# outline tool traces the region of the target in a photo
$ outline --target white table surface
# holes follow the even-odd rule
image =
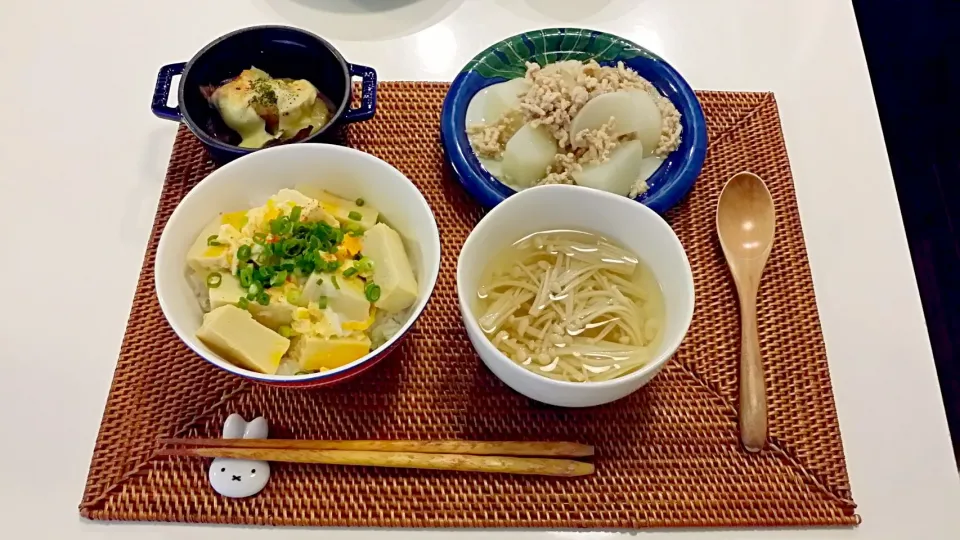
[[[4,411],[0,449],[0,538],[44,538],[311,538],[319,531],[145,524],[107,525],[80,520],[77,509],[177,125],[154,118],[148,108],[158,66],[187,59],[208,41],[238,27],[266,23],[298,25],[331,39],[350,61],[377,67],[381,79],[450,80],[468,59],[492,42],[523,30],[560,25],[589,26],[623,35],[663,55],[698,89],[771,90],[777,94],[807,242],[853,492],[864,522],[858,529],[645,532],[643,538],[960,538],[960,490],[925,325],[852,6],[838,0],[320,0],[249,0],[75,1],[4,2],[0,12],[0,94],[4,128],[0,134],[0,226],[6,247],[0,268],[4,309],[0,313],[0,410]],[[619,533],[532,532],[328,530],[319,533],[330,539],[627,538]]]

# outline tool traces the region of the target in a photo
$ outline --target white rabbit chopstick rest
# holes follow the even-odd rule
[[[211,463],[208,476],[211,485],[216,492],[226,497],[235,498],[243,498],[255,495],[265,488],[270,476],[270,468],[269,463],[262,461],[222,458],[217,458]],[[260,416],[248,423],[239,414],[233,413],[225,420],[223,430],[223,439],[266,439],[268,435],[268,426],[266,420]]]

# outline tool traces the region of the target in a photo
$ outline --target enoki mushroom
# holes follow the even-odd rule
[[[646,270],[633,254],[594,234],[572,231],[556,231],[531,235],[514,244],[503,258],[492,265],[478,291],[479,326],[499,350],[522,367],[540,375],[559,380],[578,382],[609,380],[634,371],[648,362],[654,353],[663,321],[662,304],[655,305],[660,293],[657,283],[639,278]]]

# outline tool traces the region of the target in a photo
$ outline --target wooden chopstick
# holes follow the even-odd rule
[[[185,456],[215,458],[215,457],[280,462],[426,469],[571,477],[593,474],[594,464],[565,459],[560,459],[475,455],[389,451],[349,450],[324,450],[256,448],[195,447],[166,449],[159,451],[160,456]]]
[[[588,457],[594,454],[594,446],[568,442],[500,442],[445,440],[428,441],[406,440],[348,440],[342,441],[320,440],[266,439],[173,439],[160,439],[161,444],[202,447],[303,450],[335,450],[424,453],[429,454],[453,454],[511,456],[572,457]]]

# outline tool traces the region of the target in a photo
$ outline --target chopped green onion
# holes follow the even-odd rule
[[[274,237],[272,243],[265,245],[262,253],[266,256],[282,256],[285,246],[285,242],[282,238]]]
[[[283,285],[285,283],[288,273],[286,270],[281,270],[275,274],[270,281],[270,285],[275,287]]]
[[[316,268],[316,263],[312,259],[308,258],[301,258],[297,260],[297,269],[303,273],[307,275],[313,272]]]
[[[302,208],[298,206],[294,206],[291,211],[289,217],[290,221],[295,222],[293,223],[299,222],[302,212]]]
[[[241,260],[245,261],[249,259],[252,253],[252,251],[249,245],[241,245],[237,251],[237,258]]]
[[[237,304],[237,308],[238,307],[241,309],[248,309],[249,305],[249,302],[247,298],[242,297],[238,300]]]
[[[301,254],[306,248],[306,244],[301,241],[295,239],[285,243],[283,247],[283,255],[289,258],[295,257]]]
[[[357,274],[358,272],[357,268],[355,267],[351,267],[344,270],[343,275],[344,277],[348,278],[353,276]]]
[[[206,280],[206,284],[208,288],[217,288],[221,285],[222,281],[222,275],[216,272],[213,272],[207,276]]]
[[[358,223],[349,222],[342,225],[343,232],[352,236],[358,237],[363,235],[363,231],[361,227]]]
[[[325,243],[329,241],[334,234],[335,228],[324,222],[318,222],[310,234],[320,242]]]
[[[267,237],[266,233],[258,232],[253,234],[253,241],[258,244],[265,244],[267,241]]]
[[[363,256],[359,260],[355,265],[359,273],[368,273],[372,271],[374,267],[374,263],[369,257]]]
[[[270,299],[267,293],[265,292],[260,292],[256,297],[256,302],[264,306],[268,305],[270,303]]]
[[[324,296],[320,296],[317,301],[317,302],[319,309],[326,309],[328,305],[328,297]]]
[[[336,275],[331,275],[331,281],[335,289],[339,290],[340,288]]]
[[[363,215],[356,211],[350,211],[348,214],[348,218],[354,221],[358,221],[362,220]]]
[[[360,207],[364,206],[365,202],[363,198],[357,198],[355,202],[356,206]]]
[[[295,373],[295,375],[305,375],[317,373],[320,370],[300,370]]]
[[[278,332],[282,337],[289,338],[293,336],[293,329],[289,326],[283,325],[278,328]]]
[[[207,245],[213,247],[221,246],[222,244],[216,239],[218,239],[218,235],[214,234],[215,235],[210,235],[207,240]]]
[[[375,302],[380,299],[381,293],[381,288],[376,284],[371,282],[366,285],[365,290],[365,296],[369,302]]]
[[[246,288],[250,286],[253,282],[253,267],[247,266],[238,271],[238,275],[241,287]]]
[[[302,299],[300,291],[297,289],[291,289],[287,291],[285,296],[287,301],[290,305],[302,306]]]
[[[272,234],[277,235],[282,235],[288,232],[291,228],[291,222],[287,216],[280,216],[270,222],[270,229]]]
[[[256,281],[254,281],[249,285],[248,289],[248,293],[252,295],[256,295],[263,291],[264,289],[262,284]]]

